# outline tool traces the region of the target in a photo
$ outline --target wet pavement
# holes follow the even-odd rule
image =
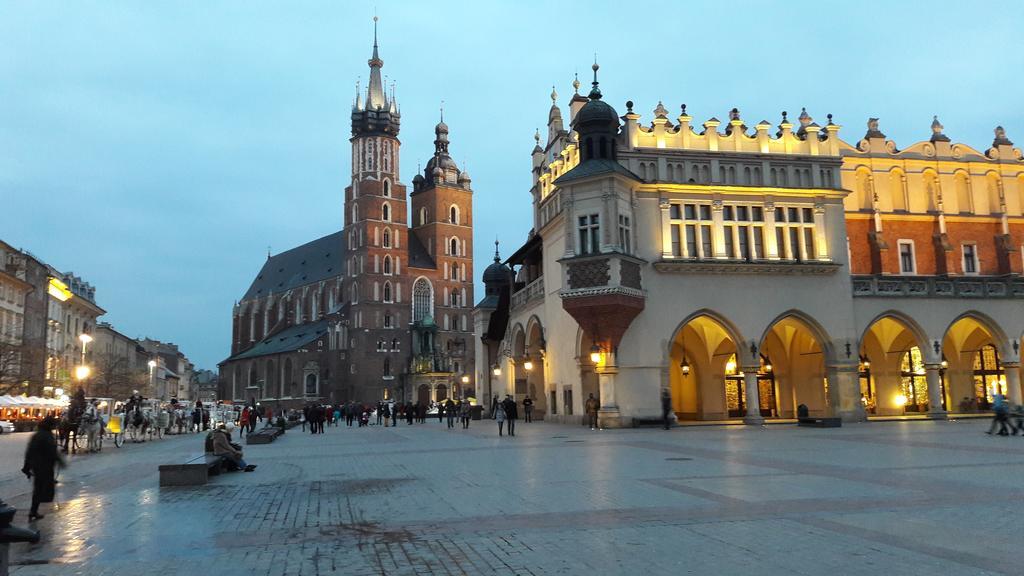
[[[498,438],[490,420],[452,431],[432,420],[427,425],[330,429],[321,437],[293,430],[272,444],[246,447],[246,459],[259,465],[257,472],[224,474],[199,487],[158,488],[157,464],[180,461],[202,450],[202,436],[175,437],[74,458],[62,476],[57,507],[38,523],[45,542],[12,548],[12,575],[117,574],[313,575],[318,574],[824,574],[1021,574],[1024,570],[1019,550],[1024,512],[1020,475],[1024,467],[1024,439],[987,437],[985,421],[868,423],[829,430],[778,426],[594,431],[567,425],[519,424],[516,438]],[[30,484],[17,474],[27,434],[0,438],[0,495],[21,509],[27,510]]]

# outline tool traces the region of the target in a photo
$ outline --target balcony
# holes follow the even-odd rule
[[[543,276],[534,280],[512,295],[511,306],[513,310],[522,308],[532,303],[541,301],[544,297],[545,292],[544,287],[544,280]]]
[[[1024,299],[1024,279],[1019,276],[966,276],[960,277],[938,276],[867,276],[852,276],[853,297],[959,298],[1001,298]]]
[[[600,345],[606,350],[614,350],[631,322],[645,307],[646,296],[642,288],[642,267],[645,261],[630,255],[612,252],[565,258],[559,261],[562,265],[564,277],[564,289],[560,291],[563,309],[571,315],[595,341],[600,338]]]

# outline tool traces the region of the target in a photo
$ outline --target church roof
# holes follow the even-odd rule
[[[265,338],[251,348],[227,359],[226,361],[232,361],[294,351],[314,341],[329,331],[328,320],[324,319],[316,322],[293,326]]]
[[[555,185],[561,185],[571,181],[587,178],[600,175],[607,173],[617,173],[629,178],[639,181],[643,180],[618,162],[610,159],[602,159],[594,158],[582,162],[555,180]]]
[[[345,273],[345,239],[342,231],[339,231],[268,258],[241,300],[247,300],[265,296],[271,292],[281,293],[296,287],[335,277]]]
[[[412,230],[409,230],[407,238],[408,254],[408,266],[423,269],[437,269],[436,263],[418,237]]]

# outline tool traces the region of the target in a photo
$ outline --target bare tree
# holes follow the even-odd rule
[[[5,337],[0,337],[0,394],[5,394],[17,392],[20,393],[20,385],[22,381],[22,369],[23,363],[22,358],[24,350],[24,345],[16,343],[12,340]]]
[[[132,369],[127,358],[110,352],[100,354],[94,357],[94,370],[91,385],[89,386],[91,395],[119,399],[129,397],[134,390],[144,386],[146,382],[146,374]]]

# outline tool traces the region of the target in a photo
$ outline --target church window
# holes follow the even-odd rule
[[[413,287],[413,322],[420,322],[426,317],[432,315],[433,297],[433,291],[430,282],[425,278],[418,278]]]
[[[391,182],[388,180],[384,180],[383,185],[383,196],[386,197],[391,197]]]
[[[450,330],[450,320],[449,315],[445,314],[443,320],[443,329],[447,331],[448,330]]]
[[[388,275],[392,275],[392,263],[390,255],[385,255],[383,261],[383,274]]]
[[[459,303],[459,297],[458,292],[453,290],[449,295],[450,307],[458,307]]]
[[[392,248],[391,236],[391,232],[389,228],[385,228],[383,232],[383,247],[388,248]]]
[[[458,238],[454,237],[450,239],[449,252],[452,256],[459,256],[459,242]]]
[[[394,327],[392,314],[388,313],[385,313],[383,319],[383,328],[389,329]]]
[[[390,358],[385,358],[383,364],[383,376],[387,377],[391,377],[391,363]]]
[[[305,382],[305,396],[317,396],[318,381],[317,374],[311,373],[306,375]]]
[[[383,300],[386,302],[392,302],[392,286],[390,282],[385,282],[383,286]]]
[[[419,223],[422,227],[422,225],[426,225],[428,219],[428,215],[427,208],[422,207],[419,212]]]
[[[352,223],[355,223],[359,221],[359,215],[358,204],[353,204],[351,212],[352,212]]]
[[[460,224],[459,211],[458,207],[455,205],[450,206],[450,223],[456,225]]]
[[[314,320],[318,318],[318,313],[319,295],[314,293],[311,297],[310,305],[311,309],[311,320]]]
[[[452,263],[450,267],[450,274],[451,280],[458,280],[458,266],[456,263]]]
[[[598,214],[591,214],[578,217],[578,235],[579,241],[578,254],[592,254],[600,252],[600,235],[599,218]]]
[[[300,324],[302,320],[301,299],[297,298],[295,300],[294,320],[293,323],[296,324]]]
[[[462,331],[467,331],[468,329],[468,323],[467,316],[462,314],[461,319],[461,327]]]
[[[351,304],[358,304],[358,295],[359,291],[358,288],[358,284],[354,283],[353,284],[350,292],[351,296]]]
[[[385,202],[382,206],[382,219],[385,221],[391,221],[391,212],[390,205]]]

